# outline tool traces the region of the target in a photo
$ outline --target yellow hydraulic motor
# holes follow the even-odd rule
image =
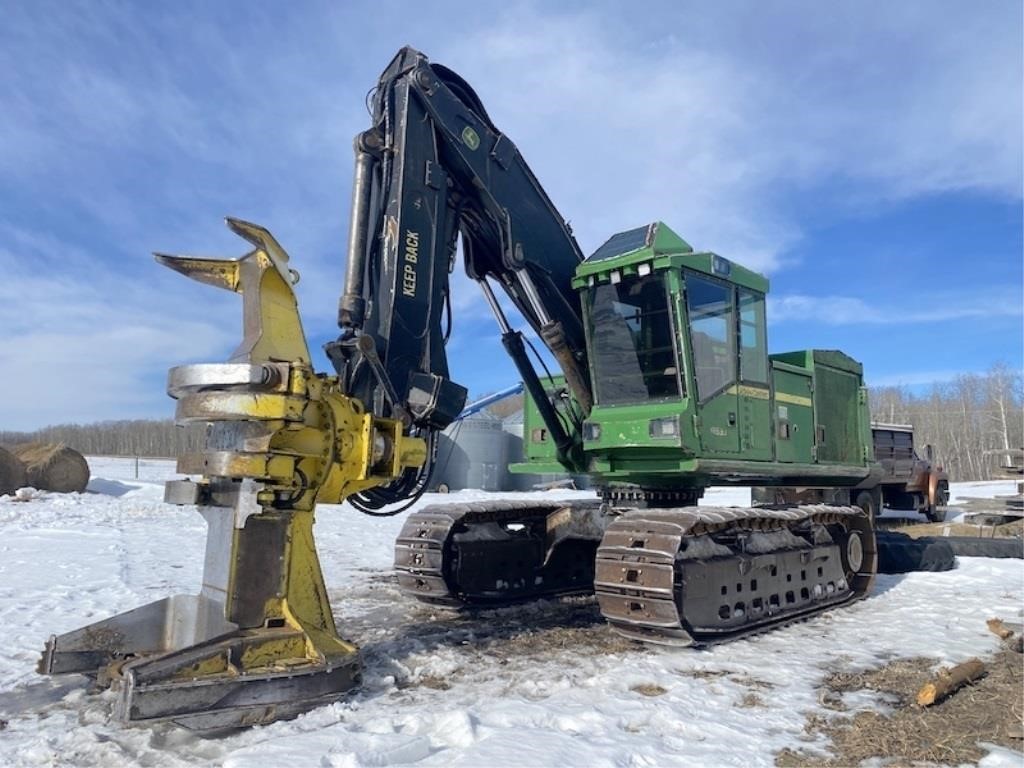
[[[352,494],[386,484],[427,460],[425,441],[404,434],[402,422],[366,413],[361,403],[341,393],[336,377],[314,373],[292,286],[299,275],[288,267],[288,256],[267,229],[232,218],[226,224],[256,248],[237,261],[156,255],[158,261],[196,280],[243,294],[244,340],[227,363],[180,366],[169,371],[168,394],[177,399],[176,422],[209,424],[205,451],[179,458],[178,472],[203,479],[170,481],[166,489],[167,502],[196,505],[208,524],[203,583],[198,595],[176,595],[50,639],[39,665],[41,673],[98,672],[98,680],[119,689],[117,716],[129,722],[167,720],[202,731],[263,723],[290,716],[335,699],[359,683],[358,649],[337,635],[312,534],[316,503],[337,503]]]

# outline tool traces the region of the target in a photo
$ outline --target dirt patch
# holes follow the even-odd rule
[[[419,607],[401,614],[394,613],[394,606],[383,606],[369,613],[339,621],[346,629],[346,635],[362,647],[366,667],[381,677],[393,677],[397,688],[430,688],[441,690],[468,680],[494,676],[496,668],[504,668],[502,675],[510,680],[520,680],[518,671],[532,669],[538,662],[558,658],[564,673],[585,664],[587,658],[599,655],[629,655],[638,657],[648,651],[643,645],[618,635],[605,622],[594,597],[544,601],[495,609],[472,611],[440,611]],[[459,668],[449,674],[416,678],[409,674],[408,660],[437,650],[456,650]],[[382,631],[380,627],[394,627],[394,631]]]
[[[601,655],[621,653],[636,653],[643,650],[643,646],[612,631],[605,623],[597,610],[588,607],[571,613],[533,619],[529,624],[519,627],[518,633],[508,635],[488,644],[487,651],[501,659],[515,659],[549,655],[553,652],[570,651],[580,656]]]
[[[753,689],[765,691],[777,687],[773,683],[755,678],[745,674],[740,674],[729,677],[730,681],[740,684]]]
[[[630,690],[648,697],[654,697],[664,695],[668,690],[656,684],[645,683],[631,686]]]
[[[841,693],[862,690],[870,690],[902,696],[906,694],[908,703],[935,666],[935,660],[926,658],[895,659],[879,669],[853,673],[836,672],[827,676],[824,682],[827,689],[837,693]]]
[[[919,708],[914,700],[917,691],[929,678],[935,666],[934,660],[920,658],[896,660],[879,669],[856,673],[833,673],[824,680],[824,698],[835,706],[839,693],[868,690],[888,695],[894,709],[888,714],[870,711],[848,716],[823,717],[819,712],[809,716],[804,730],[811,736],[823,735],[830,739],[832,756],[824,759],[820,754],[786,749],[776,756],[777,766],[841,766],[856,765],[869,758],[885,758],[887,768],[929,763],[951,765],[976,762],[987,753],[977,743],[988,742],[1020,751],[1022,744],[1018,736],[1024,710],[1024,677],[1021,654],[1005,649],[987,662],[987,675],[938,704],[927,708]]]
[[[742,708],[751,708],[764,706],[764,702],[762,698],[755,693],[750,692],[746,694],[737,705]]]

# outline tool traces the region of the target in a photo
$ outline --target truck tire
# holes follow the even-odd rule
[[[923,537],[917,540],[903,533],[879,530],[876,534],[878,553],[878,572],[885,574],[899,574],[917,571],[935,572],[952,570],[956,564],[956,554],[950,544],[942,537]]]
[[[937,523],[944,522],[947,515],[947,511],[945,506],[935,506],[925,512],[925,516],[930,522]]]
[[[944,481],[939,481],[935,497],[935,504],[926,511],[926,517],[932,522],[944,522],[946,518],[946,510],[949,500],[949,488],[948,483]]]

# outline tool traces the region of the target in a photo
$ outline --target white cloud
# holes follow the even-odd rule
[[[0,248],[0,306],[0,368],[4,373],[3,395],[0,399],[0,427],[9,430],[27,430],[54,423],[173,415],[173,404],[163,391],[165,370],[179,363],[223,358],[222,349],[240,337],[241,311],[239,299],[224,292],[225,302],[202,300],[211,289],[196,285],[194,290],[177,290],[177,279],[144,281],[90,269],[87,256],[51,237],[38,238],[13,230],[0,228],[5,240],[14,243],[14,248]]]
[[[1020,317],[1024,312],[1019,293],[1003,290],[997,293],[979,296],[947,295],[916,295],[912,301],[889,305],[872,305],[857,297],[829,295],[805,295],[797,294],[769,296],[768,303],[769,322],[781,323],[792,321],[807,323],[821,322],[832,325],[931,323],[972,319]]]
[[[598,11],[551,13],[526,4],[501,15],[487,28],[444,47],[435,56],[465,73],[476,86],[496,121],[516,142],[589,250],[613,232],[661,217],[698,247],[711,248],[756,269],[770,270],[801,235],[802,224],[785,201],[795,192],[842,180],[858,204],[968,188],[1017,200],[1021,193],[1021,78],[1019,34],[1005,28],[1006,20],[968,8],[900,5],[809,13],[805,6],[746,11],[747,25],[737,24],[736,9],[666,12],[661,26],[646,48],[637,49],[619,20]]]

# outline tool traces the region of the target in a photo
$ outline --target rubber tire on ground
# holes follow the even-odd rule
[[[947,507],[950,497],[948,484],[941,480],[938,487],[938,491],[936,500],[936,504],[925,513],[927,518],[932,522],[944,522],[947,515]]]
[[[956,564],[956,552],[943,537],[925,537],[915,539],[905,534],[891,531],[877,530],[876,535],[878,554],[878,572],[884,574],[899,574],[917,571],[927,571],[934,572],[952,570]]]
[[[1016,538],[985,538],[965,536],[952,536],[950,537],[926,537],[932,540],[937,540],[947,542],[957,556],[972,557],[1009,558],[1024,558],[1024,542]]]
[[[436,488],[436,492],[439,493],[446,494],[450,492],[450,486],[446,483],[443,482],[438,484]]]
[[[936,523],[940,523],[945,521],[947,514],[946,506],[939,507],[935,506],[925,513],[926,518],[931,522]]]

